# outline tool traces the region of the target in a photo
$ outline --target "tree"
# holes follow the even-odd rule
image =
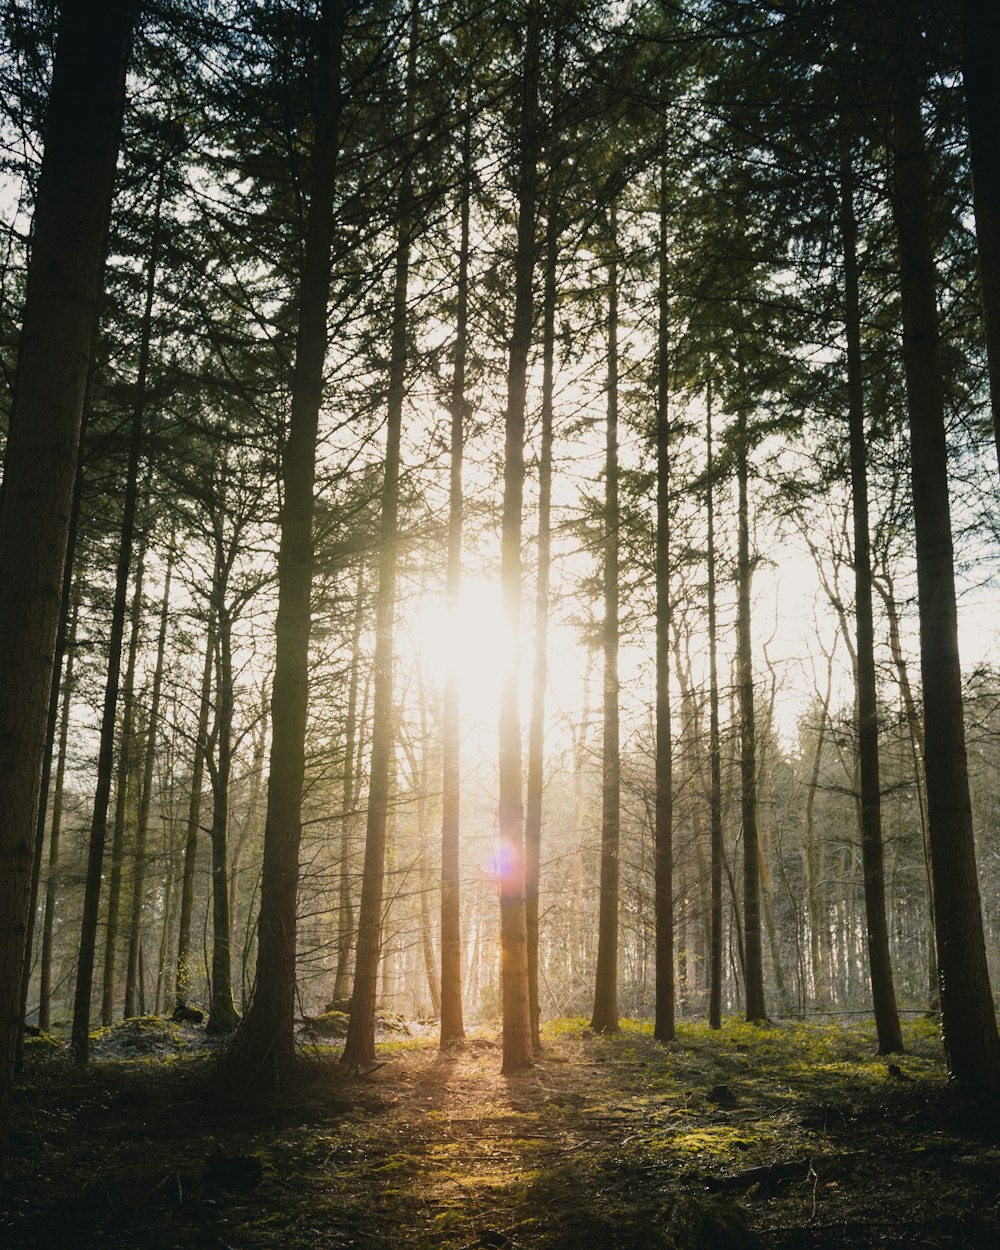
[[[665,159],[660,167],[658,258],[658,331],[656,414],[656,591],[655,838],[656,989],[654,1036],[662,1042],[672,1041],[675,1032],[673,876],[673,795],[670,684],[669,680],[671,612],[670,574],[671,570],[670,535],[670,411],[668,267],[668,169]]]
[[[750,597],[753,566],[750,553],[748,495],[749,464],[749,439],[745,397],[740,395],[734,433],[734,449],[738,490],[737,597],[737,671],[739,718],[741,820],[743,841],[743,906],[746,1000],[746,1016],[749,1021],[766,1020],[764,995],[760,916],[760,878],[757,788],[756,736],[750,616]]]
[[[326,351],[336,168],[339,145],[340,65],[344,17],[338,0],[323,0],[316,24],[312,69],[314,81],[314,131],[310,165],[310,191],[298,302],[298,320],[291,391],[291,412],[283,457],[284,490],[278,563],[278,612],[275,627],[276,656],[271,709],[272,729],[256,976],[252,1003],[241,1023],[227,1059],[230,1076],[277,1085],[288,1081],[294,1069],[295,938],[302,795],[304,778],[313,550],[314,485],[318,426]]]
[[[995,79],[995,68],[1000,58],[1000,14],[991,0],[959,0],[963,48],[962,73],[968,122],[968,139],[972,170],[980,281],[985,329],[994,440],[1000,462],[1000,170],[993,154],[993,139],[1000,124],[1000,96]]]
[[[0,582],[4,587],[0,619],[0,879],[4,882],[0,926],[0,1142],[5,1134],[15,1040],[20,1021],[20,991],[41,763],[51,692],[53,654],[86,379],[122,117],[124,75],[134,7],[128,0],[110,0],[107,4],[66,6],[61,11],[34,220],[34,235],[0,505]]]
[[[899,276],[902,299],[902,348],[909,421],[925,727],[925,766],[944,1037],[949,1069],[958,1081],[984,1089],[1000,1088],[1000,1045],[987,968],[970,799],[963,715],[952,536],[934,256],[930,225],[929,160],[923,131],[920,53],[915,16],[908,1],[894,12],[890,63],[892,207],[899,249]]]
[[[618,248],[616,208],[612,204],[609,227],[607,342],[607,411],[605,465],[605,504],[603,520],[603,571],[604,615],[602,631],[604,678],[602,762],[602,824],[597,966],[591,1027],[597,1032],[615,1032],[618,1028],[617,990],[621,773],[619,731],[619,544],[618,387]]]
[[[856,668],[860,786],[860,814],[870,976],[880,1053],[896,1053],[903,1047],[893,981],[886,916],[879,771],[878,723],[867,480],[857,249],[857,228],[853,204],[853,174],[849,146],[844,147],[840,171],[840,223],[844,256],[844,314],[847,355],[848,411],[853,524],[857,650]]]
[[[375,1014],[379,963],[381,954],[387,825],[389,811],[394,734],[393,715],[393,678],[395,603],[398,556],[398,521],[401,431],[408,356],[408,291],[414,211],[411,146],[416,114],[416,82],[419,24],[418,0],[411,0],[409,39],[407,57],[397,229],[393,276],[393,303],[387,391],[386,445],[381,496],[371,752],[367,823],[355,970],[349,1025],[341,1062],[355,1066],[375,1058]]]
[[[440,1044],[463,1038],[460,867],[460,787],[461,783],[460,692],[457,654],[451,654],[444,692],[442,755],[441,901],[441,1013]],[[457,628],[461,591],[461,566],[463,523],[463,450],[468,403],[466,397],[466,366],[469,342],[469,272],[472,158],[472,114],[467,105],[464,118],[461,158],[459,259],[457,281],[456,327],[450,410],[451,419],[446,594],[453,628]]]
[[[527,368],[532,335],[537,163],[537,119],[541,14],[538,0],[528,0],[520,90],[520,115],[518,121],[517,208],[517,237],[514,272],[514,309],[507,370],[501,550],[501,583],[505,624],[509,633],[508,650],[502,664],[499,736],[499,802],[502,1014],[503,1020],[503,1072],[514,1072],[533,1065],[532,1024],[528,981],[522,786],[521,732],[518,690],[522,561],[521,546],[524,481],[524,439]]]
[[[706,393],[706,471],[705,476],[706,518],[709,673],[710,835],[710,890],[709,1023],[713,1029],[721,1028],[722,992],[722,886],[723,852],[721,754],[719,714],[719,696],[717,651],[718,641],[716,597],[717,593],[714,495],[715,469],[712,438],[712,394],[710,381]]]

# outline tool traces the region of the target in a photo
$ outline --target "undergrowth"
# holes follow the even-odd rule
[[[581,1019],[546,1024],[543,1051],[528,1073],[503,1078],[497,1037],[485,1033],[439,1053],[432,1035],[399,1036],[380,1046],[379,1066],[358,1076],[342,1069],[335,1037],[304,1047],[301,1080],[278,1099],[223,1096],[215,1083],[213,1051],[199,1030],[146,1019],[128,1023],[95,1040],[95,1062],[82,1073],[67,1061],[64,1048],[40,1039],[30,1046],[16,1100],[9,1172],[0,1214],[0,1244],[11,1249],[138,1246],[145,1250],[372,1247],[459,1250],[483,1246],[555,1250],[795,1250],[822,1247],[990,1248],[1000,1246],[998,1109],[964,1097],[946,1081],[936,1025],[922,1019],[905,1025],[906,1054],[880,1059],[870,1025],[727,1022],[719,1032],[685,1021],[669,1046],[654,1043],[648,1022],[625,1021],[617,1035],[594,1035]]]

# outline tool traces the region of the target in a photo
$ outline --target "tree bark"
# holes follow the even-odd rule
[[[656,517],[656,665],[655,788],[655,900],[656,956],[654,1038],[667,1043],[675,1037],[673,854],[673,793],[670,688],[670,632],[671,628],[670,563],[670,421],[668,243],[668,166],[663,160],[660,170],[659,207],[659,238],[658,341],[656,419],[657,506]]]
[[[133,11],[131,0],[108,0],[100,4],[65,5],[60,16],[33,230],[32,249],[0,503],[0,799],[0,1151],[4,1139],[9,1109],[11,1074],[20,1015],[21,986],[41,767],[51,695],[54,649],[86,376],[99,290],[103,238],[106,230],[121,127],[124,75]]]
[[[207,629],[205,654],[194,743],[191,784],[187,817],[182,876],[181,899],[178,926],[178,950],[174,990],[175,1010],[186,1007],[191,991],[190,960],[190,941],[194,894],[194,886],[208,727],[211,708],[212,673],[215,648],[215,618],[210,616]]]
[[[743,841],[743,910],[746,999],[746,1016],[749,1021],[766,1020],[763,978],[757,812],[756,739],[751,632],[751,585],[753,568],[749,548],[748,469],[749,440],[744,400],[740,396],[736,430],[736,462],[738,485],[737,616],[737,668],[740,738],[740,780]]]
[[[48,867],[45,891],[40,962],[39,1027],[46,1033],[51,1027],[52,963],[55,914],[59,877],[59,861],[70,713],[75,686],[75,654],[80,605],[80,589],[78,585],[73,596],[72,612],[65,641],[66,666],[63,684],[63,699],[59,730],[49,844]]]
[[[206,1028],[209,1033],[218,1035],[232,1033],[239,1021],[233,997],[231,947],[232,941],[229,884],[228,843],[234,700],[232,664],[232,622],[228,605],[224,602],[226,590],[220,569],[221,559],[217,563],[215,617],[216,621],[215,692],[216,716],[206,760],[210,773],[213,801],[210,833],[212,900],[212,967],[210,1009]]]
[[[908,3],[896,15],[891,64],[893,209],[898,241],[903,320],[903,357],[911,442],[911,462],[926,745],[925,766],[945,1049],[950,1072],[959,1081],[984,1090],[1000,1088],[1000,1045],[986,959],[970,800],[964,728],[942,382],[938,355],[939,333],[936,299],[936,271],[930,231],[929,163],[921,113],[922,67],[919,63],[917,23]]]
[[[367,823],[355,971],[349,1024],[341,1063],[354,1066],[375,1058],[375,1015],[382,930],[385,865],[394,732],[393,717],[393,682],[395,603],[398,556],[398,513],[401,428],[406,385],[409,268],[413,223],[412,152],[410,146],[414,132],[419,0],[412,0],[403,127],[402,173],[399,193],[387,407],[386,446],[382,490],[375,643],[372,740]]]
[[[88,371],[81,416],[80,443],[74,481],[60,599],[60,609],[53,660],[51,692],[40,781],[30,895],[25,942],[25,954],[22,981],[20,1018],[26,1020],[42,861],[52,764],[59,707],[63,665],[66,655],[76,549],[83,490],[83,447],[87,429],[94,372],[93,364],[99,339],[100,319],[98,314],[94,319]],[[14,1065],[19,1071],[23,1064],[25,1033],[23,1029],[18,1032]],[[43,1011],[48,1022],[51,999],[51,985],[46,986],[45,1001],[39,1008],[39,1025],[47,1032],[49,1025],[41,1023]],[[57,870],[59,832],[56,836],[56,859],[49,855],[49,877],[54,886],[54,875]],[[106,230],[101,263],[101,285],[107,257],[108,232]],[[49,937],[49,974],[51,970],[51,931]],[[46,908],[49,902],[49,885],[46,889]],[[49,911],[49,923],[54,923],[54,914]],[[41,959],[43,977],[46,960]],[[65,749],[61,754],[65,768]],[[61,790],[59,806],[61,816]]]
[[[840,221],[844,259],[844,313],[847,354],[848,414],[853,523],[856,625],[857,629],[856,674],[860,785],[861,836],[870,977],[879,1053],[899,1053],[903,1045],[893,981],[886,911],[882,836],[877,697],[872,600],[872,574],[869,529],[868,494],[857,237],[853,200],[853,172],[849,146],[843,141],[840,176]]]
[[[149,721],[139,806],[137,816],[134,855],[133,881],[124,1011],[125,1019],[135,1015],[139,996],[139,956],[142,930],[141,926],[146,874],[146,850],[159,725],[159,711],[164,665],[170,588],[175,552],[172,536],[167,561],[149,711]]]
[[[533,1064],[532,1022],[528,987],[520,708],[518,696],[522,561],[521,545],[524,478],[524,443],[527,366],[532,334],[535,243],[540,12],[539,0],[528,0],[527,8],[519,126],[517,230],[514,281],[515,304],[508,363],[501,545],[501,582],[505,625],[509,633],[507,656],[503,656],[499,724],[499,850],[501,927],[501,984],[503,1031],[503,1073],[526,1069]]]
[[[100,897],[107,829],[107,818],[113,768],[114,743],[119,690],[121,653],[138,499],[138,475],[142,449],[148,375],[151,351],[153,308],[161,243],[161,214],[164,192],[164,164],[160,161],[145,278],[144,304],[140,327],[139,354],[133,400],[126,485],[108,654],[108,673],[103,706],[97,780],[92,818],[71,1042],[74,1059],[84,1065],[89,1057],[89,1028]],[[109,946],[117,937],[109,923]],[[107,1006],[107,960],[103,1004]],[[111,976],[114,963],[112,945]]]
[[[134,684],[142,616],[142,603],[147,535],[145,529],[140,536],[129,622],[130,633],[124,678],[117,703],[121,703],[122,711],[116,772],[116,792],[112,828],[111,865],[106,916],[101,1016],[103,1026],[108,1027],[113,1024],[121,890],[125,856],[125,832],[129,791],[134,782],[135,750],[136,746]]]
[[[536,1053],[541,1051],[539,985],[539,905],[544,777],[545,712],[548,660],[548,627],[551,568],[551,510],[553,442],[555,322],[559,232],[556,175],[550,165],[546,226],[542,313],[542,349],[543,361],[540,451],[539,456],[537,555],[535,605],[535,638],[529,735],[525,822],[525,877],[528,980],[533,1046]]]
[[[710,382],[706,394],[706,493],[709,680],[710,830],[711,910],[709,964],[709,1026],[714,1029],[721,1028],[722,982],[723,969],[722,912],[723,835],[722,826],[721,747],[720,741],[718,669],[717,655],[716,564],[714,524],[714,466],[712,436],[712,399]]]
[[[362,735],[358,717],[358,699],[360,676],[361,637],[364,620],[364,597],[365,559],[361,558],[358,565],[351,644],[351,662],[345,723],[343,792],[343,812],[341,824],[338,907],[337,962],[331,1003],[343,1003],[348,999],[349,966],[354,934],[354,912],[350,873],[350,859],[356,825],[356,791],[355,782],[356,760],[362,753]]]
[[[604,669],[602,763],[602,823],[597,963],[595,979],[595,997],[591,1028],[596,1032],[615,1032],[618,1028],[617,979],[618,970],[620,802],[619,686],[618,664],[619,642],[619,553],[618,376],[618,268],[616,214],[612,205],[610,225],[610,256],[608,268],[608,355],[603,562],[604,618],[602,632]]]
[[[287,1082],[295,1068],[294,1025],[297,897],[307,714],[311,592],[314,558],[313,535],[314,485],[319,411],[322,400],[334,217],[334,197],[339,138],[340,59],[343,17],[339,0],[323,0],[316,26],[317,45],[314,64],[315,127],[310,165],[310,191],[300,288],[289,428],[283,456],[284,491],[278,559],[278,608],[275,630],[276,652],[271,711],[272,731],[255,985],[251,1005],[240,1026],[226,1061],[233,1082],[247,1087],[254,1081],[273,1087]]]
[[[460,693],[457,647],[449,656],[444,695],[443,724],[441,867],[441,996],[440,1045],[465,1037],[462,998],[460,859]],[[459,256],[455,350],[450,408],[451,430],[446,595],[451,628],[457,631],[460,607],[463,530],[463,456],[466,409],[466,370],[469,330],[468,307],[472,157],[471,144],[472,112],[467,106],[463,124]]]
[[[996,159],[996,137],[1000,131],[1000,92],[997,85],[997,67],[1000,63],[1000,10],[994,0],[959,0],[963,53],[962,70],[967,116],[980,280],[985,331],[994,440],[1000,465],[1000,164]]]

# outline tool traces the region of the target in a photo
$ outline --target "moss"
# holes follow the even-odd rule
[[[346,1038],[349,1022],[349,1015],[341,1011],[333,1010],[307,1020],[305,1026],[307,1032],[314,1037],[323,1038]]]

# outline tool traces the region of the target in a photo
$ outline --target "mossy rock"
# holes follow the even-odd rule
[[[185,1031],[181,1026],[159,1016],[145,1015],[128,1019],[92,1035],[96,1050],[106,1057],[121,1056],[160,1055],[185,1049],[189,1043]]]
[[[350,1016],[348,1012],[331,1010],[305,1021],[305,1031],[316,1039],[340,1039],[346,1037]],[[406,1018],[399,1014],[386,1011],[380,1008],[375,1012],[375,1027],[377,1032],[409,1037],[411,1030]]]
[[[346,1036],[350,1018],[348,1013],[336,1010],[332,1010],[305,1021],[306,1031],[316,1038],[342,1038]]]
[[[377,1008],[375,1018],[376,1029],[384,1032],[407,1036],[412,1033],[407,1019],[402,1015]]]
[[[24,1038],[24,1046],[25,1054],[38,1055],[44,1055],[58,1053],[64,1049],[63,1044],[49,1033],[41,1030],[35,1030],[26,1034]]]

